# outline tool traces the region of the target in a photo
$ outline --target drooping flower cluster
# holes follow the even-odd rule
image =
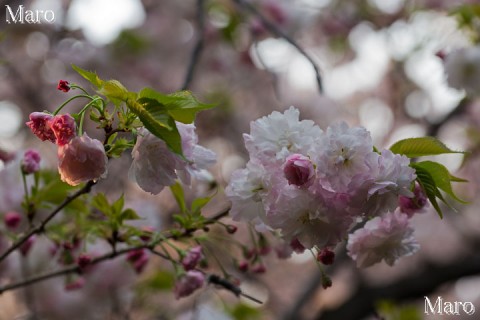
[[[62,181],[74,186],[86,181],[99,179],[101,177],[106,175],[108,160],[102,143],[98,140],[92,139],[85,133],[81,136],[77,136],[75,119],[68,114],[59,115],[53,116],[47,113],[39,112],[35,112],[30,115],[30,120],[26,123],[35,135],[43,141],[50,141],[58,145],[58,168]]]
[[[245,168],[235,171],[226,190],[227,195],[232,203],[231,213],[234,220],[241,220],[253,223],[258,231],[277,230],[287,243],[297,243],[306,249],[315,248],[319,250],[331,248],[346,238],[353,225],[363,220],[372,219],[388,219],[381,216],[390,214],[399,206],[399,196],[410,198],[415,195],[411,190],[416,176],[407,157],[395,154],[388,150],[375,151],[371,137],[367,130],[361,127],[350,127],[345,123],[334,124],[324,131],[309,120],[299,120],[299,111],[292,106],[283,113],[277,112],[252,122],[250,134],[244,134],[245,145],[249,153],[250,159]],[[397,241],[393,244],[401,244],[402,236],[410,239],[411,235],[408,231],[408,218],[405,214],[405,228],[395,234]],[[414,251],[415,246],[409,244],[408,249],[397,251],[391,246],[392,250],[400,254],[393,254],[395,258]],[[386,242],[391,235],[386,231],[376,237],[380,239],[384,234]],[[355,259],[362,255],[357,252],[350,255]],[[355,237],[350,244],[351,249],[355,247]],[[362,234],[368,234],[372,224]]]
[[[149,132],[145,129],[140,130],[136,143],[132,151],[133,161],[130,170],[130,175],[144,191],[154,194],[158,194],[163,188],[174,184],[178,177],[186,184],[190,184],[192,177],[199,179],[208,179],[209,175],[205,169],[214,164],[216,160],[216,156],[214,152],[199,145],[194,125],[177,122],[176,124],[182,140],[182,149],[185,159],[176,154],[169,149],[165,142]]]

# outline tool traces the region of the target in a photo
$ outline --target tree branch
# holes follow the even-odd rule
[[[362,319],[375,311],[375,303],[380,300],[386,300],[403,301],[422,297],[429,294],[441,285],[450,281],[463,277],[479,274],[480,270],[480,255],[477,254],[463,259],[458,259],[449,265],[431,264],[429,263],[420,271],[398,280],[394,283],[379,287],[370,286],[363,284],[359,285],[352,297],[335,310],[328,310],[316,316],[316,320],[337,320],[335,319],[350,320]]]
[[[73,273],[80,273],[83,271],[77,264],[69,267],[49,273],[41,275],[15,283],[1,287],[0,288],[0,294],[5,292],[34,284],[49,279]],[[154,250],[155,244],[149,243],[133,247],[115,250],[93,259],[89,264],[89,266],[97,264],[107,260],[109,260],[132,251],[142,249]],[[184,230],[180,236],[171,233],[164,236],[159,242],[161,242],[167,239],[177,239],[183,237],[187,237],[197,230],[201,229],[200,227],[196,229],[190,229]],[[216,223],[220,219],[226,216],[230,209],[228,208],[213,216],[205,221],[204,226]],[[75,195],[82,190],[86,188],[85,187],[75,193]],[[156,251],[155,254],[159,255]]]
[[[198,26],[198,38],[194,48],[191,54],[189,64],[183,85],[181,90],[187,90],[189,87],[193,78],[194,72],[204,46],[205,34],[205,19],[204,4],[204,0],[197,0],[197,18],[196,18]]]
[[[263,14],[258,11],[256,7],[249,2],[242,0],[233,0],[237,5],[247,11],[251,14],[259,18],[263,25],[268,30],[273,34],[285,40],[290,44],[296,48],[298,52],[302,54],[310,63],[315,71],[316,79],[319,91],[322,95],[323,89],[321,74],[319,66],[317,64],[309,54],[291,37],[283,31],[275,24],[267,19]]]
[[[21,246],[32,236],[43,232],[48,222],[52,220],[61,210],[74,200],[80,196],[84,194],[89,193],[92,187],[96,182],[92,181],[88,181],[86,185],[73,194],[69,196],[54,210],[38,225],[30,230],[19,239],[10,246],[4,253],[0,255],[0,263],[10,255],[13,251],[17,249]]]

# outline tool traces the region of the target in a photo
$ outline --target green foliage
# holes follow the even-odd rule
[[[260,320],[262,318],[262,314],[260,310],[256,308],[254,308],[242,303],[240,303],[236,305],[231,309],[227,312],[236,320],[254,320],[258,319]]]
[[[103,85],[104,81],[99,78],[96,73],[88,71],[85,70],[73,64],[72,63],[72,68],[79,74],[92,84],[98,89],[100,89]]]
[[[404,155],[410,158],[425,156],[444,154],[455,153],[463,153],[463,152],[451,150],[440,141],[433,137],[420,137],[418,138],[410,138],[399,141],[392,145],[390,149],[393,153],[400,154]]]
[[[201,103],[188,91],[181,91],[166,95],[149,88],[145,88],[138,93],[129,91],[118,80],[111,80],[105,81],[100,79],[96,73],[84,70],[72,64],[74,70],[96,87],[99,94],[104,96],[118,107],[124,102],[130,113],[125,113],[119,112],[120,124],[120,128],[131,131],[131,127],[139,127],[134,118],[137,117],[145,127],[153,134],[164,141],[170,150],[182,156],[182,151],[181,138],[176,125],[175,121],[186,123],[192,123],[197,113],[202,110],[208,109],[213,107],[213,105]],[[105,110],[102,112],[96,113],[92,112],[89,117],[96,122],[101,123],[103,118],[103,127],[107,127],[111,124]],[[127,146],[125,141],[120,141],[114,152],[111,156],[117,156],[121,149]]]
[[[473,31],[471,34],[474,42],[480,40],[478,33],[478,23],[480,20],[480,4],[475,4],[467,4],[458,6],[453,9],[449,14],[456,16],[458,23],[460,28],[465,28]]]
[[[161,110],[167,113],[177,121],[185,123],[191,123],[195,120],[196,112],[214,107],[214,105],[201,103],[194,97],[190,91],[181,91],[166,95],[160,93],[150,88],[145,88],[138,93],[138,101],[142,103],[146,102],[157,110]]]
[[[386,320],[422,320],[422,315],[417,306],[411,305],[398,306],[394,302],[388,301],[381,301],[377,303],[377,313],[381,316]]]
[[[42,171],[37,174],[38,182],[32,187],[31,192],[31,196],[29,200],[35,207],[40,208],[50,208],[61,203],[67,197],[69,192],[76,188],[66,184],[59,179],[58,173],[50,171]]]
[[[457,197],[453,191],[451,184],[452,181],[461,182],[466,182],[466,180],[460,179],[452,176],[446,167],[439,163],[431,161],[425,161],[421,162],[415,163],[415,167],[418,168],[420,167],[429,172],[438,188],[450,196],[457,201],[465,205],[467,202]]]
[[[451,207],[445,200],[441,192],[442,191],[444,192],[460,203],[466,203],[465,201],[457,197],[452,188],[451,182],[464,182],[465,180],[455,177],[449,173],[448,169],[438,163],[431,161],[422,161],[424,162],[412,163],[411,167],[415,169],[418,183],[421,185],[431,203],[441,218],[444,217],[437,201],[438,198],[448,206]]]
[[[133,148],[134,144],[133,141],[128,140],[123,138],[117,138],[118,134],[119,133],[113,133],[109,138],[106,145],[105,146],[105,150],[108,156],[113,158],[117,158],[121,156],[126,149]]]
[[[144,280],[139,284],[139,289],[142,290],[152,292],[163,290],[165,291],[172,290],[175,283],[175,274],[171,272],[164,270],[159,270]]]
[[[436,185],[433,177],[428,171],[421,167],[415,167],[415,163],[412,163],[410,166],[416,170],[417,179],[416,179],[426,194],[432,205],[435,209],[440,217],[443,218],[443,214],[441,210],[437,201],[437,197],[438,198],[443,201],[444,201],[443,197]]]
[[[117,231],[123,224],[125,220],[136,220],[140,218],[133,209],[123,209],[124,205],[124,195],[120,196],[113,204],[110,204],[106,197],[103,193],[97,193],[93,198],[91,204],[92,206],[104,214],[107,219],[113,231]]]

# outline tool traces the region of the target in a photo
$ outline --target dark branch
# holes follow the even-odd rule
[[[320,68],[309,54],[291,37],[283,31],[275,24],[267,19],[263,14],[258,11],[256,7],[249,2],[242,0],[233,0],[236,4],[253,15],[259,18],[265,28],[275,35],[285,40],[299,51],[310,63],[315,71],[316,79],[320,93],[323,93],[323,88],[321,75]]]
[[[204,0],[197,0],[197,14],[198,34],[198,38],[194,48],[191,54],[189,64],[183,85],[182,86],[182,90],[187,90],[190,86],[191,82],[193,79],[194,72],[200,58],[201,53],[203,50],[205,38],[205,21]]]
[[[0,263],[14,251],[24,244],[32,235],[38,234],[43,232],[47,224],[65,207],[74,200],[80,196],[84,194],[89,193],[92,187],[97,183],[93,181],[89,181],[85,186],[73,194],[69,196],[53,211],[37,226],[31,229],[25,234],[10,246],[4,253],[0,255]]]
[[[480,255],[474,255],[465,259],[457,260],[448,265],[444,265],[428,264],[421,270],[404,278],[400,279],[393,283],[385,286],[376,287],[360,284],[351,298],[335,310],[328,310],[317,316],[316,319],[321,320],[332,320],[336,319],[349,320],[361,319],[371,314],[375,311],[375,303],[379,300],[384,300],[403,301],[420,298],[431,293],[441,285],[450,281],[463,277],[479,274],[480,270]]]
[[[0,294],[10,290],[12,290],[31,285],[48,279],[73,273],[81,273],[81,269],[77,264],[72,266],[46,274],[33,277],[29,279],[1,287],[0,288]],[[142,249],[147,249],[168,260],[172,261],[170,258],[154,250],[155,244],[149,244],[151,243],[132,247],[115,250],[93,259],[88,265],[94,265],[117,257],[125,254],[131,251]],[[204,226],[216,223],[220,219],[226,216],[229,212],[229,208],[216,214],[205,221]],[[175,239],[189,236],[195,231],[202,228],[192,230],[185,230],[180,236],[171,234],[166,235],[159,241],[161,242],[167,239]],[[86,186],[75,193],[72,197],[82,190],[84,190]],[[242,295],[246,296],[243,292]],[[69,199],[68,197],[65,201]]]

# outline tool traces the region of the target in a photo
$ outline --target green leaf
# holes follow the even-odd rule
[[[119,215],[122,211],[124,204],[124,196],[123,194],[113,203],[111,208],[115,216]]]
[[[155,273],[148,278],[143,281],[140,285],[143,288],[152,290],[156,291],[161,290],[169,290],[173,288],[175,283],[175,276],[172,272],[160,270]]]
[[[434,181],[436,186],[457,201],[463,204],[465,204],[469,202],[467,202],[457,197],[453,191],[451,184],[451,179],[452,175],[451,175],[446,167],[439,163],[431,161],[422,161],[424,162],[419,162],[415,164],[416,168],[420,167],[429,172]],[[453,177],[457,179],[459,178]]]
[[[121,221],[126,220],[137,220],[142,218],[132,209],[131,208],[124,210],[120,215],[120,219]]]
[[[236,320],[248,320],[261,319],[262,313],[257,309],[242,303],[240,303],[233,307],[230,311],[230,315]]]
[[[133,147],[133,143],[128,140],[123,138],[119,138],[111,145],[107,151],[107,155],[111,157],[116,158],[120,157],[126,149],[131,148]],[[110,138],[109,141],[111,140]]]
[[[102,212],[106,214],[106,215],[110,215],[111,211],[110,205],[106,197],[103,193],[99,193],[95,195],[92,200],[92,206]]]
[[[73,64],[72,63],[72,68],[79,74],[87,80],[92,84],[99,89],[103,86],[104,81],[99,78],[96,73],[88,71],[85,70]]]
[[[179,206],[182,213],[187,213],[186,205],[185,201],[184,192],[182,187],[180,183],[177,181],[174,185],[170,186],[171,191],[176,201]]]
[[[421,137],[419,138],[412,138],[401,140],[392,145],[390,149],[393,153],[400,154],[404,155],[411,158],[424,156],[444,154],[451,153],[464,153],[459,151],[454,151],[450,149],[444,144],[440,141],[433,137]]]
[[[412,163],[410,166],[415,169],[417,177],[417,181],[425,192],[432,205],[438,213],[439,217],[443,219],[443,214],[440,208],[436,199],[437,197],[443,200],[443,199],[435,183],[435,181],[429,172],[421,166],[417,166],[416,163]]]
[[[214,107],[214,105],[201,103],[196,99],[190,91],[181,91],[166,95],[160,93],[150,88],[143,88],[138,95],[139,100],[144,99],[155,100],[160,108],[166,112],[177,121],[184,123],[191,123],[195,120],[196,112]]]
[[[170,149],[177,154],[182,155],[182,150],[181,137],[176,126],[174,119],[160,109],[150,103],[143,104],[130,97],[126,100],[127,107],[138,116],[145,127],[153,134],[164,141]]]
[[[118,105],[122,102],[126,101],[128,97],[129,92],[119,81],[115,80],[109,80],[105,82],[104,82],[100,89],[98,91],[99,94],[103,95],[113,102],[114,104]]]
[[[201,198],[198,198],[193,201],[191,205],[191,210],[192,214],[199,214],[201,210],[205,205],[209,203],[212,198],[213,197],[205,197]]]

